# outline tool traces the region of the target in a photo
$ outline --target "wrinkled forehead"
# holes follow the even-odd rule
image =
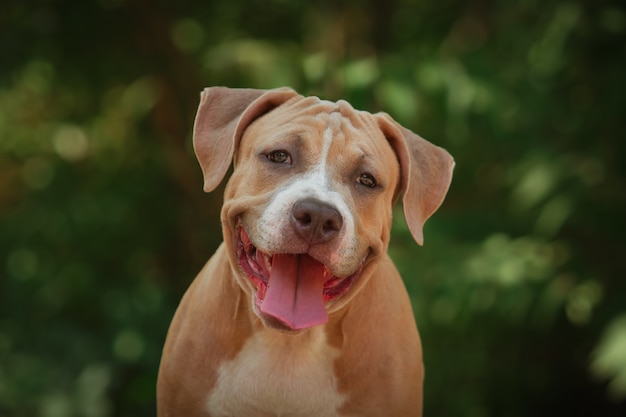
[[[308,97],[296,96],[259,119],[262,123],[254,123],[253,130],[261,130],[260,135],[254,136],[270,139],[285,135],[309,137],[313,132],[323,137],[323,133],[330,134],[337,139],[342,138],[339,143],[353,142],[357,137],[362,146],[369,146],[389,148],[375,116],[368,112],[356,110],[348,102],[341,100],[334,102],[320,99],[316,97]]]
[[[377,124],[373,115],[367,112],[354,109],[348,102],[341,100],[334,102],[320,99],[316,97],[294,97],[273,111],[273,115],[277,117],[285,117],[285,121],[313,117],[322,123],[326,122],[331,115],[334,121],[342,120],[347,121],[356,129],[364,129],[368,130],[377,129]]]

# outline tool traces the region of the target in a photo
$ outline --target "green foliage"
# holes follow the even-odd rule
[[[284,85],[329,99],[346,99],[359,109],[388,112],[401,123],[452,152],[457,163],[453,185],[444,205],[426,225],[424,248],[416,247],[397,209],[390,251],[406,279],[423,340],[426,366],[425,414],[440,416],[604,415],[623,416],[626,410],[626,348],[624,344],[626,304],[625,230],[626,182],[624,142],[626,11],[619,1],[479,1],[301,2],[292,0],[185,2],[123,0],[3,2],[0,24],[0,417],[154,416],[154,388],[162,344],[174,310],[184,290],[221,240],[219,220],[220,192],[202,195],[201,176],[189,142],[200,89],[213,84],[267,88]]]

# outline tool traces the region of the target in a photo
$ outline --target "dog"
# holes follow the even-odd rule
[[[388,114],[357,111],[347,101],[334,102],[303,96],[288,88],[265,90],[210,87],[202,92],[193,132],[194,149],[204,177],[204,191],[212,192],[235,165],[225,189],[221,218],[224,241],[187,290],[173,318],[163,350],[157,385],[157,408],[159,417],[372,416],[422,416],[423,350],[408,295],[397,270],[387,254],[394,201],[401,197],[407,226],[418,244],[423,244],[423,224],[440,207],[451,183],[454,161],[448,152],[396,123]]]

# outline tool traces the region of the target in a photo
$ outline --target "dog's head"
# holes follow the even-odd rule
[[[194,129],[194,147],[204,175],[204,189],[208,192],[216,188],[226,174],[233,160],[235,168],[227,185],[222,212],[224,238],[241,288],[252,300],[255,311],[267,326],[287,331],[304,329],[327,321],[328,316],[346,304],[370,278],[378,257],[386,252],[389,241],[393,201],[402,193],[404,214],[411,233],[419,244],[423,243],[423,224],[442,202],[450,184],[454,162],[447,152],[399,125],[386,114],[373,114],[355,110],[345,100],[335,103],[312,97],[304,97],[287,88],[261,90],[214,87],[203,91]]]

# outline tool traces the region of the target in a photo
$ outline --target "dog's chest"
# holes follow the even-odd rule
[[[333,362],[339,354],[338,350],[328,345],[322,329],[312,329],[309,334],[294,336],[281,335],[273,331],[263,331],[250,338],[239,353],[232,361],[226,362],[218,368],[218,379],[208,398],[208,410],[212,416],[255,416],[260,417],[281,416],[300,417],[310,416],[323,417],[337,416],[337,410],[345,399],[338,393],[336,380],[333,370]]]

